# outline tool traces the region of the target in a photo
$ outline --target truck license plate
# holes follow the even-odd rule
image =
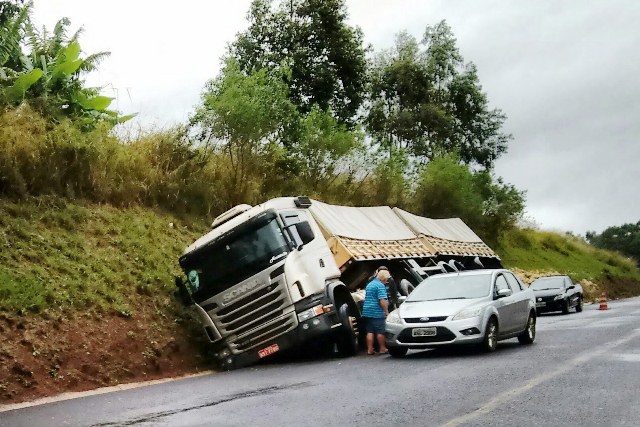
[[[414,328],[412,331],[412,336],[414,337],[435,336],[436,334],[436,328],[434,327],[427,327],[425,328]]]
[[[273,344],[260,350],[258,352],[259,357],[262,358],[266,357],[279,351],[279,347],[278,344]]]

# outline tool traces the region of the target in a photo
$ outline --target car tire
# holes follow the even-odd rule
[[[570,307],[568,299],[563,302],[562,309],[562,313],[564,314],[568,314],[569,312],[569,307]]]
[[[491,317],[488,322],[485,329],[485,334],[483,340],[481,344],[481,349],[485,352],[489,353],[495,351],[497,346],[498,330],[498,324],[495,318]]]
[[[389,355],[395,358],[399,358],[403,357],[407,354],[408,350],[408,348],[404,347],[388,347],[388,349]]]
[[[536,316],[530,312],[527,322],[525,330],[517,337],[519,342],[522,344],[531,344],[534,342],[536,333]]]
[[[576,307],[576,312],[578,313],[583,311],[583,302],[582,297],[578,297],[578,301]]]
[[[345,303],[340,306],[338,310],[338,315],[341,322],[341,326],[339,329],[338,335],[336,338],[336,344],[338,352],[341,357],[350,357],[356,355],[359,347],[358,340],[358,332],[356,323],[351,319],[348,305]]]

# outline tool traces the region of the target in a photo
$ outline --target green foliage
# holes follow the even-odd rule
[[[504,183],[500,178],[496,179],[487,171],[472,171],[468,166],[460,164],[453,157],[449,156],[433,160],[422,170],[415,196],[415,209],[418,214],[433,218],[442,218],[459,217],[480,235],[488,244],[495,244],[501,233],[513,227],[522,215],[525,206],[524,193],[517,190],[514,186]]]
[[[15,4],[5,9],[3,1],[2,14],[3,25],[0,34],[0,108],[15,107],[25,102],[52,122],[59,122],[65,118],[73,119],[86,130],[95,129],[100,123],[119,124],[129,119],[133,116],[120,116],[118,112],[107,109],[113,99],[99,95],[99,89],[85,87],[83,77],[86,73],[96,69],[98,63],[110,54],[106,51],[80,58],[81,48],[78,40],[81,30],[69,37],[67,35],[68,19],[64,18],[59,21],[50,35],[45,28],[40,34],[31,24],[29,15],[31,3],[21,6]],[[21,46],[28,46],[31,52],[23,53]]]
[[[595,248],[583,240],[575,237],[549,232],[513,228],[504,232],[496,249],[506,267],[532,271],[555,271],[569,275],[576,280],[588,279],[594,281],[600,280],[604,277],[623,277],[635,280],[640,280],[640,272],[634,263],[624,257],[606,250]]]
[[[601,234],[591,231],[586,233],[586,238],[589,243],[599,248],[607,249],[612,251],[616,251],[633,258],[640,267],[640,221],[635,224],[630,223],[619,226],[611,226],[604,230]]]
[[[456,45],[456,41],[449,26],[443,21],[432,27],[428,25],[421,45],[408,33],[401,33],[397,36],[395,49],[378,53],[371,70],[372,80],[370,90],[371,105],[366,121],[368,131],[382,147],[405,149],[422,163],[447,153],[457,153],[462,162],[491,168],[494,162],[506,149],[510,136],[503,133],[501,129],[506,117],[499,109],[489,110],[487,97],[482,91],[475,65],[469,63],[465,65]]]
[[[189,221],[189,228],[176,218],[137,208],[117,210],[106,206],[72,204],[56,197],[42,197],[17,203],[0,200],[0,242],[4,250],[0,252],[0,310],[41,312],[46,309],[116,312],[128,311],[135,316],[136,307],[155,304],[172,297],[173,288],[172,274],[178,274],[177,258],[185,246],[206,229],[204,223]],[[145,300],[141,303],[139,296],[142,292]]]
[[[364,99],[366,72],[366,62],[361,29],[348,26],[345,0],[282,0],[274,9],[269,0],[254,0],[248,13],[249,27],[245,32],[240,33],[232,45],[230,55],[239,61],[241,69],[249,75],[261,69],[277,70],[281,67],[289,68],[290,72],[282,74],[283,80],[290,88],[289,98],[301,114],[305,115],[315,109],[330,112],[339,124],[353,124],[353,120]]]

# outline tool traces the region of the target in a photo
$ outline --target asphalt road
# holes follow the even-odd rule
[[[516,339],[500,342],[496,353],[484,354],[460,349],[413,352],[403,359],[363,355],[348,359],[330,358],[282,362],[229,372],[204,376],[14,410],[0,412],[0,426],[243,426],[359,425],[454,426],[640,426],[640,298],[609,302],[610,311],[599,311],[597,305],[589,305],[580,313],[542,315],[538,320],[538,334],[533,345],[521,346]]]

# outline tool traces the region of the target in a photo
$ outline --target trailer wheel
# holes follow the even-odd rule
[[[345,303],[338,308],[338,313],[341,323],[336,339],[336,343],[339,355],[342,357],[348,357],[356,355],[358,351],[358,334],[357,323],[354,317],[350,316],[350,311],[348,305]]]

